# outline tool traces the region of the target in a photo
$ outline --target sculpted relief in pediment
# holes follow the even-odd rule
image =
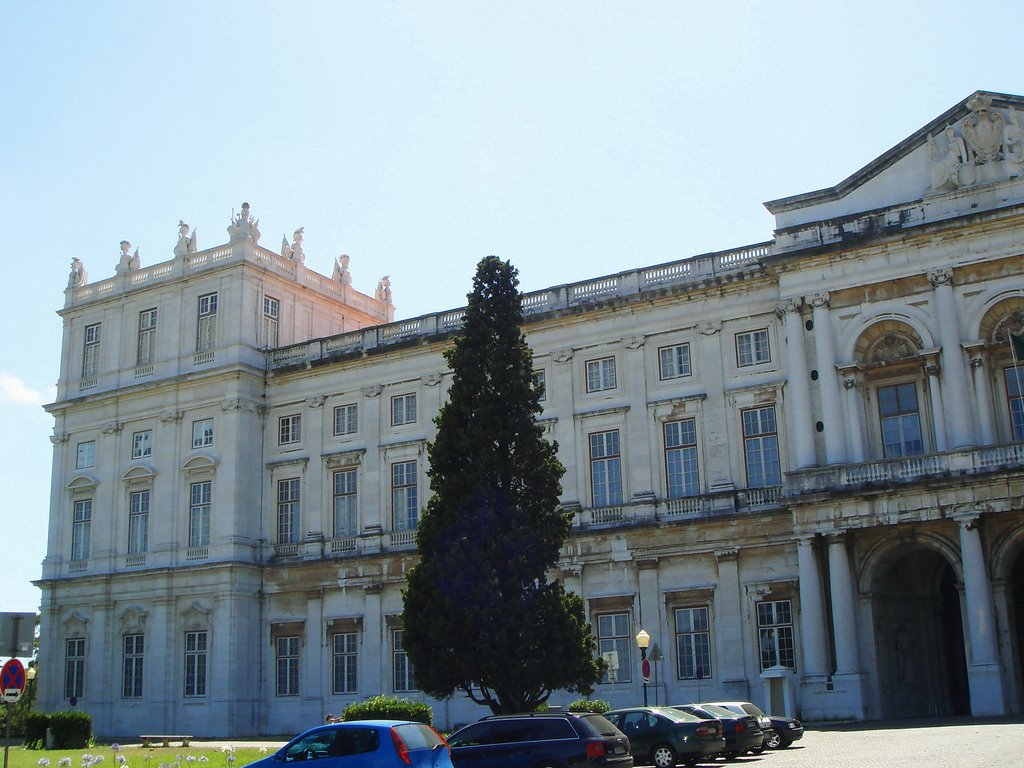
[[[992,97],[980,92],[967,101],[971,114],[961,123],[959,133],[954,125],[948,125],[938,136],[928,135],[929,156],[932,193],[940,193],[1024,175],[1024,128],[1015,109],[1011,108],[1005,114],[991,107]]]

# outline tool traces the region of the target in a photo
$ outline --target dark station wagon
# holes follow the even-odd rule
[[[455,766],[463,768],[633,768],[633,760],[628,739],[604,716],[590,713],[547,712],[523,715],[491,716],[469,725],[453,733],[448,741],[452,749],[452,759]]]

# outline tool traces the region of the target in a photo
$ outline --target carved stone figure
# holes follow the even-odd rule
[[[71,268],[68,280],[67,288],[76,288],[86,284],[87,280],[87,274],[81,261],[76,257],[72,257]]]
[[[190,235],[190,226],[182,220],[179,220],[179,234],[177,243],[174,249],[174,255],[177,257],[182,257],[196,252],[197,248],[196,243],[196,233],[194,232]]]
[[[927,139],[930,151],[931,167],[931,187],[933,191],[946,191],[973,184],[975,177],[969,154],[963,139],[957,136],[953,126],[947,126],[944,132],[946,143],[944,150],[937,146],[933,137],[929,134]]]
[[[348,268],[350,257],[344,254],[336,258],[333,275],[335,281],[345,285],[351,284],[351,276]]]
[[[391,304],[391,293],[389,276],[385,275],[379,280],[376,290],[376,299],[386,304]]]
[[[973,162],[978,165],[983,165],[988,162],[1001,159],[1004,134],[1005,120],[999,112],[990,109],[992,98],[986,94],[976,94],[967,101],[968,108],[972,110],[972,115],[965,119],[962,128],[962,133],[968,147],[973,154]]]
[[[293,232],[293,241],[290,246],[285,235],[282,239],[282,249],[281,253],[282,257],[293,260],[299,263],[304,263],[304,253],[302,243],[304,232],[304,227],[301,227]]]
[[[122,240],[120,244],[121,255],[115,271],[118,275],[130,271],[134,271],[140,269],[140,259],[139,250],[137,247],[133,254],[129,254],[131,247],[130,241]]]
[[[917,351],[914,345],[905,338],[896,334],[888,333],[874,345],[867,355],[869,363],[877,364],[888,363],[914,357]]]
[[[249,203],[243,202],[241,210],[236,216],[233,211],[231,224],[228,226],[227,231],[232,242],[250,239],[254,244],[258,243],[260,236],[260,232],[258,228],[258,221],[251,216]]]

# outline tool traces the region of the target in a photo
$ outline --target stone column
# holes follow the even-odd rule
[[[833,622],[836,658],[836,674],[847,674],[860,672],[860,667],[855,614],[854,587],[853,576],[850,568],[845,535],[830,536],[828,549]]]
[[[791,442],[791,460],[796,468],[813,467],[816,463],[810,391],[803,335],[804,331],[800,311],[800,303],[795,299],[788,299],[779,305],[779,313],[784,316],[786,340],[786,410]]]
[[[861,385],[855,376],[850,375],[843,379],[843,385],[846,392],[846,408],[848,424],[847,432],[850,440],[850,462],[859,463],[866,461],[863,428],[866,421],[862,406]]]
[[[930,401],[933,420],[935,440],[935,450],[939,452],[947,450],[946,424],[943,409],[943,403],[940,385],[940,365],[936,362],[930,361],[925,364],[925,371],[927,375]]]
[[[993,445],[996,441],[992,395],[988,379],[988,370],[986,366],[983,348],[979,345],[971,350],[970,364],[972,372],[978,429],[979,442],[984,445]]]
[[[723,362],[721,326],[720,322],[706,322],[697,327],[701,337],[701,353],[702,369],[707,372],[707,398],[705,402],[705,413],[725,413],[725,366]],[[705,468],[709,491],[732,489],[734,485],[730,463],[730,436],[728,430],[729,419],[721,419],[714,423],[706,424],[705,440],[707,445]]]
[[[718,582],[715,592],[715,629],[716,657],[719,667],[717,676],[722,687],[722,695],[740,695],[748,690],[744,660],[746,656],[741,641],[736,647],[736,638],[744,638],[744,630],[738,569],[738,549],[715,551],[718,569]]]
[[[827,464],[843,463],[847,461],[845,438],[845,426],[843,421],[839,383],[829,307],[829,293],[819,293],[812,296],[813,315],[817,361]]]
[[[826,645],[824,605],[822,593],[822,582],[811,536],[801,536],[797,547],[800,601],[801,611],[800,615],[805,677],[828,675],[830,670]]]
[[[928,275],[936,293],[936,308],[943,359],[943,384],[946,396],[945,403],[951,448],[959,448],[975,444],[972,417],[974,411],[973,404],[969,399],[964,357],[960,341],[959,327],[952,285],[952,270],[944,268],[930,271]]]
[[[1003,698],[992,598],[980,534],[978,529],[979,521],[977,515],[960,520],[960,541],[964,586],[966,628],[969,640],[968,671],[972,716],[1003,714],[1006,710]]]
[[[648,654],[649,659],[653,654],[653,648],[656,643],[661,651],[662,661],[651,660],[653,665],[665,664],[665,659],[669,657],[667,650],[670,634],[668,628],[663,620],[663,610],[659,596],[658,558],[642,556],[636,563],[638,574],[638,594],[639,608],[638,625],[634,631],[634,635],[642,628],[646,630],[652,639]],[[652,705],[659,701],[663,704],[667,704],[657,692],[658,687],[669,678],[664,668],[653,671],[648,685],[649,701]],[[637,694],[641,692],[642,680],[640,655],[633,644],[637,655],[632,659],[636,667],[632,670],[633,678],[637,683]]]

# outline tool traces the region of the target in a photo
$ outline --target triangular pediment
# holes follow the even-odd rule
[[[798,228],[812,222],[830,222],[917,203],[932,205],[946,218],[961,210],[978,209],[976,197],[984,195],[998,184],[1008,188],[1008,193],[992,196],[1002,203],[1024,201],[1024,97],[983,91],[978,91],[931,121],[898,144],[835,186],[766,202],[765,206],[776,218],[776,230]]]

